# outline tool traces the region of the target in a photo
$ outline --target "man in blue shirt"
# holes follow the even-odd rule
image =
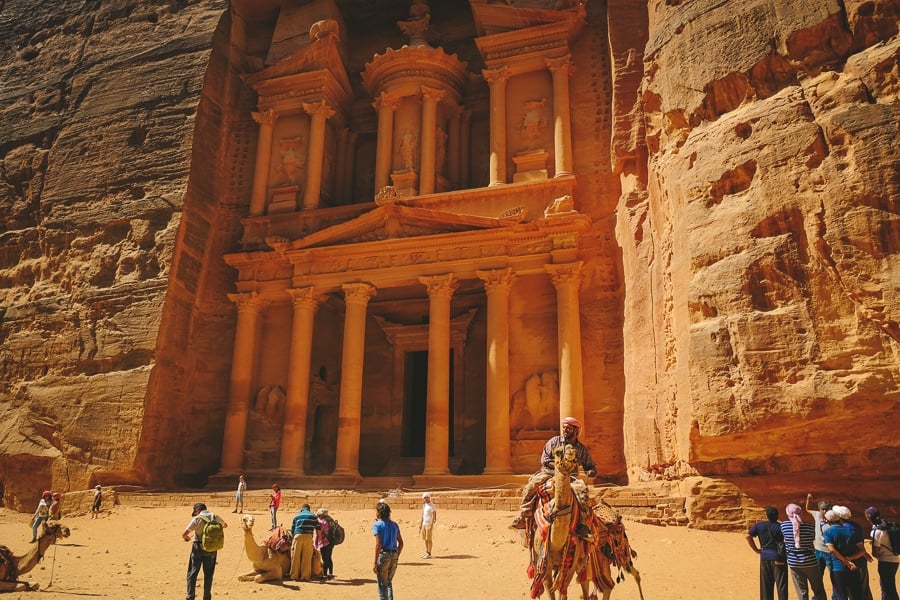
[[[372,529],[375,540],[375,558],[373,570],[377,577],[379,596],[379,600],[393,600],[392,580],[404,545],[398,524],[391,520],[391,509],[386,502],[380,501],[376,506],[377,519],[374,523]]]
[[[848,522],[851,516],[848,508],[840,506],[835,506],[826,515],[826,519],[830,521],[836,516],[839,521],[824,532],[824,540],[831,553],[831,578],[833,586],[833,600],[847,600],[851,597],[855,599],[864,597],[862,581],[860,576],[859,561],[865,564],[866,554],[862,535]]]
[[[307,581],[311,579],[314,550],[313,545],[315,532],[320,526],[317,518],[311,511],[309,504],[303,504],[300,511],[293,519],[291,532],[293,536],[291,547],[291,561],[290,578],[299,581]]]
[[[777,591],[779,600],[787,600],[788,595],[786,558],[779,553],[778,546],[784,539],[778,519],[778,510],[774,507],[768,505],[765,509],[767,520],[759,522],[752,526],[746,536],[748,543],[753,550],[760,555],[760,600],[774,600],[773,585]],[[758,537],[760,544],[759,549],[753,539]]]

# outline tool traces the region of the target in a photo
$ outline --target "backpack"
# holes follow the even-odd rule
[[[338,521],[331,518],[329,521],[329,530],[327,536],[328,540],[331,545],[338,545],[344,542],[345,536],[344,528],[340,525]]]
[[[786,558],[786,546],[782,530],[781,529],[779,524],[778,527],[774,534],[770,528],[770,534],[773,539],[775,544],[776,550],[780,558]]]
[[[890,542],[890,550],[895,555],[900,555],[900,523],[887,521],[883,521],[884,526],[884,530]]]
[[[212,553],[222,549],[224,545],[224,529],[223,525],[214,519],[209,519],[201,515],[199,515],[204,524],[201,536],[200,545],[202,551]]]

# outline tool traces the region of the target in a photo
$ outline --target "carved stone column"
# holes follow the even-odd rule
[[[553,86],[554,128],[555,177],[573,174],[572,156],[571,123],[569,88],[569,76],[573,69],[569,56],[556,59],[549,59],[545,62],[552,74]]]
[[[271,110],[252,113],[252,117],[259,126],[257,149],[249,212],[249,216],[260,216],[264,214],[266,202],[268,185],[268,176],[271,157],[271,152],[274,127],[278,114]]]
[[[365,341],[366,315],[368,301],[378,292],[374,286],[364,283],[355,283],[342,285],[346,307],[343,340],[337,445],[334,475],[360,476],[358,471],[361,425],[362,382]]]
[[[326,297],[315,294],[315,288],[287,289],[293,303],[293,317],[290,356],[289,355],[287,390],[284,414],[279,472],[288,475],[304,475],[305,447],[309,393],[311,348],[315,315],[319,305]]]
[[[380,97],[372,104],[378,114],[378,124],[375,169],[375,184],[374,195],[389,184],[389,178],[392,164],[393,142],[393,127],[394,113],[399,106],[400,99],[382,91]]]
[[[440,475],[449,474],[450,422],[450,312],[452,295],[459,284],[455,274],[421,277],[419,281],[426,286],[429,299],[429,316],[426,424],[426,449],[423,475]]]
[[[461,116],[462,108],[455,104],[450,110],[448,128],[447,153],[447,175],[452,189],[460,189],[460,164]]]
[[[471,110],[467,109],[462,110],[460,126],[460,166],[459,189],[467,189],[471,187],[470,166],[470,155],[471,115]]]
[[[490,179],[489,186],[494,186],[506,183],[506,165],[507,161],[506,138],[506,82],[510,75],[509,69],[505,67],[492,70],[484,70],[483,74],[490,87]]]
[[[259,317],[266,304],[256,292],[228,294],[229,299],[236,304],[238,309],[229,392],[229,398],[225,421],[221,459],[221,473],[234,474],[242,469],[246,440],[247,422],[250,408],[252,379],[256,353]]]
[[[552,280],[557,292],[558,346],[560,398],[560,417],[573,416],[584,424],[583,383],[579,297],[578,293],[581,280],[582,260],[566,264],[546,264],[545,268]]]
[[[511,267],[506,269],[487,271],[476,271],[477,276],[484,281],[484,285],[487,296],[487,349],[486,448],[486,461],[484,474],[503,474],[512,472],[510,460],[510,413],[509,354],[509,296],[514,277]]]
[[[326,121],[336,113],[324,100],[315,103],[303,103],[303,109],[311,118],[309,137],[309,145],[307,157],[306,180],[303,202],[303,210],[319,208],[323,167]]]
[[[423,100],[420,157],[420,194],[430,194],[435,192],[435,165],[436,145],[437,105],[446,93],[442,90],[421,86]]]
[[[338,185],[339,193],[338,197],[341,203],[350,203],[353,197],[354,191],[355,176],[356,144],[358,133],[345,128],[342,140],[342,147],[343,157],[340,169],[338,171]]]

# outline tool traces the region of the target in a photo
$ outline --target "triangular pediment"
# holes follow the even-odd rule
[[[469,231],[486,230],[510,227],[523,221],[524,215],[499,218],[460,214],[438,210],[394,204],[388,204],[374,209],[353,219],[315,232],[293,241],[270,238],[266,240],[268,245],[276,249],[299,249],[342,245],[385,240],[437,235]]]

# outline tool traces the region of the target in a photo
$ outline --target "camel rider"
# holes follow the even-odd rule
[[[562,435],[553,436],[545,445],[541,457],[541,470],[531,476],[525,488],[519,514],[509,528],[516,529],[525,529],[527,518],[530,518],[533,512],[536,493],[539,487],[554,476],[554,449],[561,446],[570,445],[575,449],[576,461],[589,477],[593,478],[596,474],[596,466],[587,447],[579,441],[578,436],[582,427],[576,418],[570,416],[565,418],[561,421]],[[579,519],[575,532],[584,539],[591,539],[590,531],[583,519]],[[577,490],[573,483],[573,488],[576,492],[576,497],[587,497],[586,489]],[[587,508],[582,502],[582,508]]]

